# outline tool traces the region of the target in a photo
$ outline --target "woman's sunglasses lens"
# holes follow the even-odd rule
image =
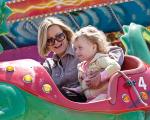
[[[65,34],[63,33],[61,33],[56,36],[56,40],[59,42],[63,41],[65,38]]]
[[[65,38],[65,34],[63,33],[61,33],[57,35],[56,34],[55,38],[51,38],[47,39],[47,43],[51,46],[53,46],[55,44],[55,40],[59,42],[63,41]]]
[[[53,45],[55,44],[55,39],[51,38],[47,40],[47,43],[52,46]]]

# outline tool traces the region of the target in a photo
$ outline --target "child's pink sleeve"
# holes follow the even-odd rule
[[[109,77],[108,73],[105,69],[103,72],[100,72],[101,80],[102,82],[108,79]]]

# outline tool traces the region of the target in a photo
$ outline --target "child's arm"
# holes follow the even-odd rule
[[[100,67],[104,68],[104,71],[100,72],[101,80],[102,82],[108,79],[109,78],[115,73],[122,68],[120,66],[114,59],[112,59],[109,57],[104,57],[99,59],[98,59],[96,63],[97,66],[102,66]]]
[[[88,87],[91,88],[98,88],[101,84],[107,80],[115,73],[119,70],[121,69],[119,64],[114,60],[109,57],[103,57],[102,59],[102,57],[96,61],[96,66],[101,66],[99,67],[104,68],[104,71],[95,73],[91,73],[88,75],[88,79],[86,80],[85,80]]]
[[[102,82],[108,79],[109,77],[109,76],[106,70],[103,71],[98,74],[100,74],[99,77],[100,77]]]

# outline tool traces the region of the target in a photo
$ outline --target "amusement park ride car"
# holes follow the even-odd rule
[[[32,59],[26,59],[3,61],[0,62],[0,94],[1,92],[0,101],[0,120],[36,120],[48,120],[53,119],[60,120],[74,120],[76,119],[81,120],[85,119],[90,120],[106,119],[111,115],[141,110],[146,111],[150,110],[150,80],[149,82],[150,74],[150,66],[137,57],[126,55],[124,61],[123,65],[121,67],[121,71],[119,71],[110,78],[108,89],[108,94],[109,98],[104,100],[96,101],[92,103],[84,102],[86,103],[75,102],[71,101],[63,96],[53,81],[51,77],[48,73],[40,63]],[[11,20],[18,19],[22,19],[22,12],[18,13],[17,9],[9,19]],[[7,4],[13,8],[14,4],[19,7],[19,2],[17,2]],[[126,46],[128,45],[127,36],[122,37]],[[30,11],[30,15],[37,14],[41,11]],[[100,4],[104,4],[110,1],[105,0]],[[107,118],[106,117],[101,114],[107,114]],[[47,10],[45,9],[41,12],[46,12]],[[91,2],[93,5],[96,4],[96,0],[95,3]],[[66,10],[65,6],[62,10]],[[115,3],[115,0],[111,1]],[[25,0],[21,2],[26,2]],[[37,2],[33,0],[35,3]]]
[[[26,105],[28,105],[28,110],[31,111],[36,109],[37,111],[41,109],[39,109],[29,106],[29,102],[36,103],[37,101],[37,106],[43,106],[44,102],[46,104],[45,111],[51,110],[51,106],[53,106],[53,109],[67,109],[67,111],[78,111],[81,115],[83,111],[84,112],[88,112],[111,113],[120,113],[139,110],[150,110],[150,84],[149,80],[150,76],[150,67],[142,62],[139,58],[131,56],[125,56],[124,63],[122,67],[122,70],[112,76],[109,83],[108,92],[109,98],[105,100],[98,101],[91,103],[84,103],[74,102],[69,100],[62,95],[58,89],[50,76],[40,63],[30,59],[17,60],[13,61],[3,62],[0,63],[0,92],[3,98],[4,99],[0,99],[0,102],[4,108],[1,112],[7,113],[16,111],[20,110],[21,114],[25,113]],[[18,100],[17,104],[15,100]]]

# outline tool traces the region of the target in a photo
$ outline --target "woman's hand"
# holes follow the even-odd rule
[[[86,83],[89,88],[91,88],[95,89],[99,87],[101,83],[101,76],[99,72],[97,72],[91,73],[93,72],[89,73],[86,79],[85,80]]]
[[[66,87],[62,87],[64,90],[72,92],[81,93],[82,91],[81,92],[81,87],[72,88]]]
[[[100,86],[102,82],[103,82],[109,78],[109,76],[107,72],[107,71],[104,70],[103,72],[92,72],[88,74],[86,79],[85,80],[86,83],[89,88],[96,89]]]

